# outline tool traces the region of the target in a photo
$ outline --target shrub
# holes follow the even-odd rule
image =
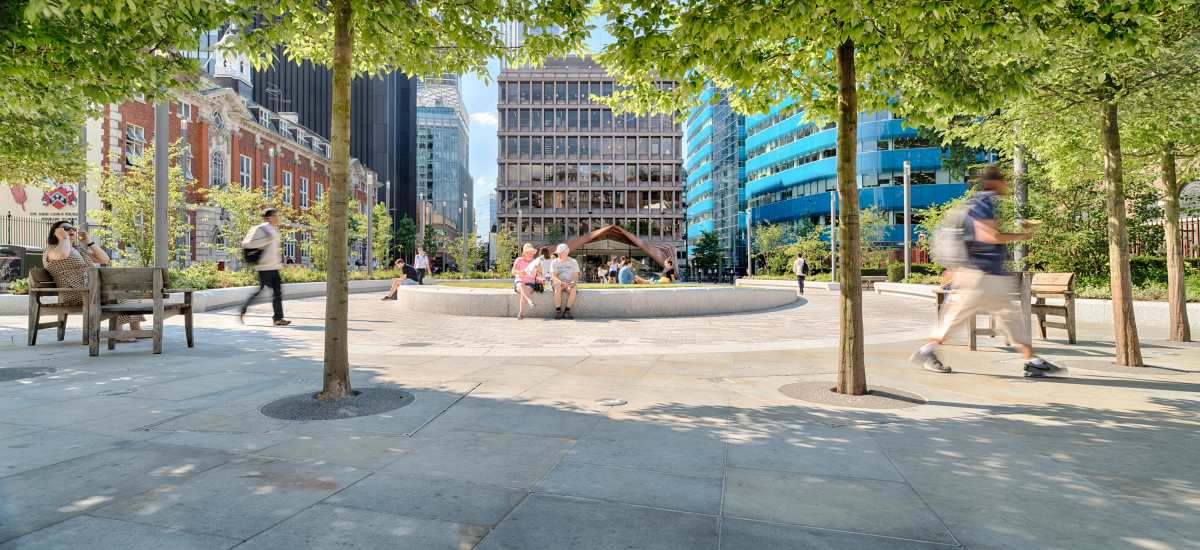
[[[898,282],[904,279],[904,264],[899,262],[894,262],[887,265],[887,277],[889,282]]]
[[[15,295],[23,295],[28,294],[29,285],[28,278],[22,278],[14,279],[9,285],[9,292]]]

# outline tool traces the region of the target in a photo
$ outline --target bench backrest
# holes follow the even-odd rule
[[[1068,272],[1066,273],[1034,273],[1031,282],[1031,293],[1035,295],[1042,294],[1042,295],[1063,294],[1067,292],[1073,292],[1074,273]]]
[[[54,281],[50,273],[46,270],[42,268],[30,268],[28,275],[29,284],[31,288],[47,288],[54,287]]]
[[[143,299],[161,297],[168,276],[166,269],[151,267],[135,267],[131,268],[91,268],[89,272],[89,285],[103,303],[120,299]]]

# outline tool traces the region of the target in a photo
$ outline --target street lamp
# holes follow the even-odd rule
[[[467,216],[467,194],[462,192],[461,222],[460,237],[463,243],[463,256],[462,256],[464,264],[468,264],[468,249],[467,226],[466,222]],[[468,266],[464,265],[460,266],[460,270],[465,276]]]
[[[911,268],[911,186],[911,163],[906,159],[903,164],[903,234],[904,242],[903,246],[904,260],[904,277],[906,282],[910,276]]]

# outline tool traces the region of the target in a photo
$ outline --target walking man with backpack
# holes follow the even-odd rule
[[[241,307],[239,320],[244,322],[244,316],[248,308],[266,286],[272,290],[273,323],[276,327],[290,325],[291,321],[285,320],[283,312],[280,270],[282,266],[281,241],[278,229],[280,222],[279,212],[274,208],[267,208],[263,213],[264,222],[252,228],[242,241],[243,255],[246,262],[251,264],[257,273],[260,285]]]
[[[792,269],[797,278],[798,286],[798,296],[803,296],[805,279],[808,274],[808,267],[802,253],[798,253],[792,265]]]
[[[947,214],[932,243],[935,260],[950,270],[956,299],[950,302],[940,324],[932,332],[927,343],[913,354],[910,361],[932,372],[948,373],[952,370],[940,361],[935,353],[949,332],[981,312],[991,313],[999,327],[1024,357],[1024,377],[1042,377],[1058,368],[1034,354],[1021,312],[1013,302],[1016,285],[1016,278],[1004,269],[1006,243],[1028,240],[1031,233],[1005,233],[1000,231],[995,216],[994,197],[1004,194],[1008,189],[1004,176],[996,166],[990,164],[978,175],[977,190],[967,201]]]

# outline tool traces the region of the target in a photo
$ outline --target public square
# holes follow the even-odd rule
[[[869,386],[917,396],[890,410],[819,404],[804,389],[834,385],[837,293],[815,289],[795,305],[759,313],[683,318],[558,321],[407,313],[369,293],[351,295],[350,350],[355,388],[396,387],[413,395],[410,404],[385,413],[344,420],[288,421],[266,417],[259,409],[278,398],[321,389],[324,299],[285,301],[292,327],[271,327],[269,305],[256,306],[241,325],[233,308],[196,315],[196,348],[186,348],[179,319],[168,320],[164,354],[154,356],[144,340],[89,358],[73,323],[63,343],[47,332],[36,347],[26,347],[22,316],[0,317],[0,354],[5,368],[56,368],[49,374],[0,384],[0,548],[227,549],[291,548],[534,549],[1094,549],[1200,549],[1200,345],[1165,342],[1165,327],[1142,326],[1146,368],[1111,367],[1111,327],[1081,319],[1079,344],[1068,345],[1061,331],[1035,343],[1046,358],[1067,368],[1049,379],[1024,379],[1017,355],[984,337],[977,352],[967,352],[961,336],[942,349],[953,374],[929,373],[906,363],[933,320],[932,301],[902,296],[864,294]]]

